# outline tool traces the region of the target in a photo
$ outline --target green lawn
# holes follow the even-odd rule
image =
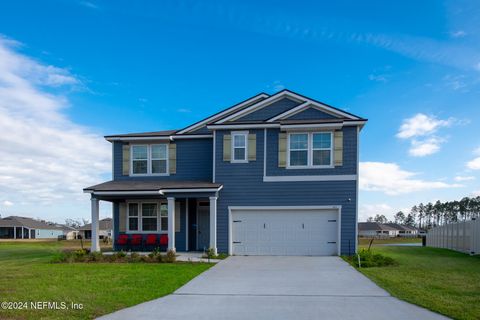
[[[395,297],[399,298],[456,319],[480,319],[480,256],[471,256],[450,250],[424,247],[399,247],[375,246],[371,250],[390,256],[399,262],[398,266],[375,268],[364,268],[359,270]]]
[[[199,274],[211,267],[211,264],[201,263],[149,264],[143,263],[92,263],[54,264],[50,263],[51,257],[65,246],[72,247],[70,242],[28,242],[18,243],[0,242],[0,301],[28,301],[51,301],[83,304],[83,310],[4,310],[0,309],[0,319],[89,319],[149,300],[169,294]]]

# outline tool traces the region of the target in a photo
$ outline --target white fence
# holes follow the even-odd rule
[[[472,254],[480,254],[480,219],[463,222],[459,222],[441,226],[430,229],[427,234],[426,245],[431,247],[444,248]]]

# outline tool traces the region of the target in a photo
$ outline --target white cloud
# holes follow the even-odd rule
[[[99,6],[91,2],[87,1],[80,1],[79,4],[85,7],[92,9],[99,9]]]
[[[404,139],[416,137],[423,136],[431,134],[435,132],[441,127],[445,127],[451,125],[454,119],[442,120],[438,119],[433,116],[430,116],[420,113],[412,117],[404,120],[397,134],[397,137]]]
[[[383,75],[370,74],[368,77],[369,80],[374,81],[380,82],[384,82],[384,83],[388,81],[387,76]]]
[[[469,169],[476,170],[480,170],[480,157],[478,157],[474,159],[468,162],[467,161],[467,166]]]
[[[454,184],[450,184],[439,181],[434,181],[422,180],[415,177],[419,174],[410,171],[402,170],[396,163],[372,162],[360,162],[360,177],[359,184],[361,190],[370,191],[379,191],[389,195],[394,195],[410,193],[424,190],[460,187],[462,185]]]
[[[383,203],[379,204],[363,204],[359,206],[359,221],[366,221],[370,216],[374,216],[378,214],[382,215],[389,216],[394,212],[394,210],[390,205]]]
[[[411,142],[411,147],[409,150],[409,154],[416,157],[422,157],[433,154],[439,151],[440,150],[440,146],[441,144],[444,140],[434,137],[428,139],[419,141],[414,139]]]
[[[18,52],[12,41],[0,37],[0,146],[0,189],[10,200],[37,208],[58,201],[69,204],[73,207],[86,200],[81,188],[100,182],[103,175],[111,170],[111,147],[100,135],[87,128],[74,123],[64,115],[63,111],[69,104],[68,99],[60,93],[82,83],[67,70],[43,64]],[[43,209],[41,214],[48,214],[48,210]],[[32,212],[33,216],[40,214]],[[68,211],[62,214],[68,215]]]
[[[14,205],[14,203],[10,201],[6,200],[2,202],[2,205],[6,207],[9,207]]]
[[[472,196],[476,197],[479,196],[480,196],[480,189],[472,192]]]
[[[466,32],[462,30],[457,30],[459,31],[454,31],[449,34],[454,38],[461,38],[465,36],[466,36]]]
[[[460,181],[458,182],[465,181],[470,181],[475,180],[475,177],[473,176],[457,176],[453,179],[456,181]]]

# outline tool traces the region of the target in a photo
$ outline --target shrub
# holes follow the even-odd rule
[[[141,261],[140,256],[138,253],[134,252],[133,251],[130,255],[129,260],[129,262],[139,262]]]
[[[97,262],[104,261],[102,252],[93,252],[88,255],[88,261]]]
[[[359,267],[358,263],[358,259],[360,256],[360,267],[364,268],[375,267],[381,267],[395,265],[398,263],[392,258],[379,253],[375,253],[369,250],[362,249],[358,254],[353,257],[353,264],[357,267]]]
[[[117,259],[121,259],[125,258],[127,254],[122,250],[117,252],[116,251],[115,255]]]
[[[176,261],[176,254],[174,250],[168,250],[165,257],[165,262],[172,263]]]

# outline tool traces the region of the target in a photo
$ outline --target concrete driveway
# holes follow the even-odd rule
[[[338,257],[238,257],[234,256],[223,261],[191,281],[171,295],[116,312],[100,319],[236,319],[240,320],[251,319],[379,319],[399,320],[410,319],[448,319],[437,314],[411,304],[399,300],[391,296]]]

